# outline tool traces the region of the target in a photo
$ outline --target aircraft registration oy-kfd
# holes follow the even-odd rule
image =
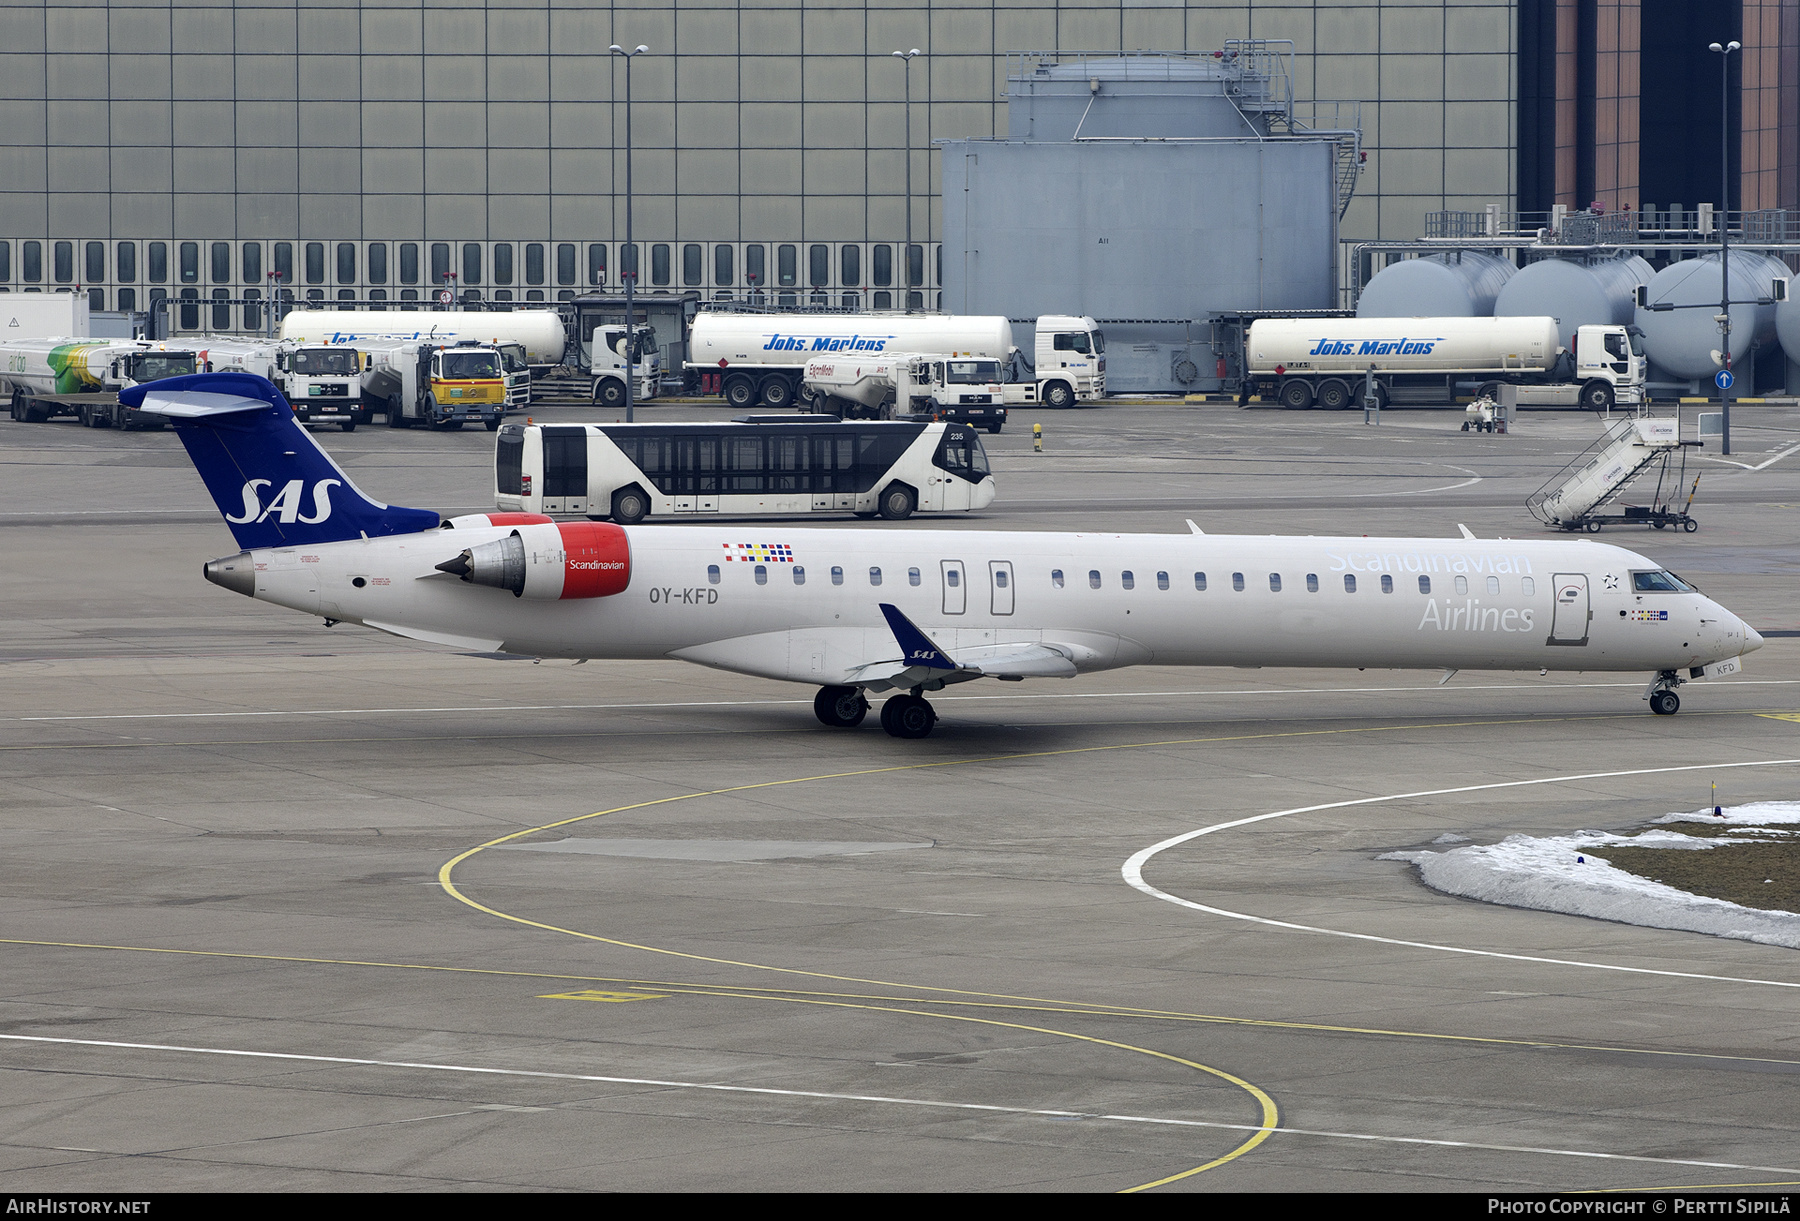
[[[760,524],[626,526],[525,514],[482,514],[441,521],[436,512],[387,506],[367,497],[312,439],[274,385],[250,374],[202,374],[137,386],[120,396],[171,419],[243,551],[203,567],[214,584],[287,608],[431,643],[551,658],[665,658],[818,687],[815,714],[827,726],[854,727],[865,718],[868,694],[891,691],[880,720],[898,738],[927,737],[937,718],[924,694],[964,680],[1064,677],[1133,664],[1652,672],[1645,696],[1656,714],[1675,713],[1684,681],[1736,672],[1763,638],[1732,613],[1640,554],[1591,541],[1307,537],[790,528]]]

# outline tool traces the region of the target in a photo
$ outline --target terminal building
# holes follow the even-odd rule
[[[415,300],[446,290],[480,301],[550,301],[619,288],[621,271],[636,267],[640,292],[773,303],[946,308],[944,142],[1008,136],[1008,52],[1035,50],[1049,60],[1151,48],[1200,57],[1236,41],[1291,42],[1290,95],[1302,112],[1320,98],[1360,102],[1361,164],[1333,240],[1412,239],[1438,213],[1694,203],[1717,195],[1719,120],[1725,124],[1733,207],[1796,208],[1800,0],[1301,0],[1280,4],[1118,1],[1019,5],[1006,0],[654,0],[608,9],[568,0],[240,0],[236,3],[47,0],[0,8],[0,291],[84,291],[98,310],[144,310],[158,296],[194,302],[176,315],[212,327],[242,308],[204,305],[282,291],[303,300]],[[625,68],[612,43],[651,48],[633,61],[634,248],[625,244]],[[1745,44],[1728,64],[1703,49],[1722,37]]]

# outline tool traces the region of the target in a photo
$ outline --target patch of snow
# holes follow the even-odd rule
[[[1453,844],[1470,842],[1470,837],[1451,832],[1446,832],[1430,842],[1434,844]]]
[[[1655,830],[1631,838],[1598,831],[1579,831],[1566,837],[1509,836],[1499,844],[1456,848],[1442,852],[1393,852],[1377,859],[1406,861],[1419,867],[1421,879],[1430,887],[1451,894],[1497,904],[1597,918],[1650,927],[1690,931],[1800,949],[1800,914],[1753,909],[1725,901],[1696,895],[1617,869],[1596,853],[1611,845],[1705,851],[1726,842]],[[1724,818],[1703,817],[1721,825],[1800,821],[1800,802],[1767,802],[1726,808]],[[1698,821],[1694,814],[1671,814],[1654,822]]]

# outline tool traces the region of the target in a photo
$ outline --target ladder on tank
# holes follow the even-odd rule
[[[1687,511],[1693,500],[1678,510],[1670,506],[1685,479],[1686,451],[1701,442],[1680,440],[1678,421],[1638,418],[1615,421],[1603,435],[1529,498],[1525,505],[1539,520],[1563,530],[1598,532],[1605,524],[1642,524],[1661,529],[1673,524],[1692,532],[1698,525]],[[1657,488],[1650,507],[1625,507],[1622,513],[1606,514],[1601,511],[1654,466],[1658,469]],[[1682,459],[1679,471],[1671,471],[1671,460],[1678,452]],[[1671,490],[1668,499],[1663,496],[1665,487]]]

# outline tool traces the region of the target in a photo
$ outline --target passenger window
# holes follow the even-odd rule
[[[871,567],[869,571],[869,578],[871,586],[880,586],[882,583],[882,575],[880,567]]]
[[[1101,589],[1101,576],[1098,570],[1090,570],[1089,577],[1090,587],[1094,589]]]
[[[1344,588],[1346,593],[1355,593],[1357,586],[1355,575],[1346,573],[1344,577]]]
[[[798,586],[805,584],[805,570],[803,566],[795,565],[792,571],[794,584]]]
[[[1486,581],[1487,587],[1487,592],[1491,595],[1498,595],[1500,592],[1500,583],[1497,576],[1489,576]]]
[[[1280,592],[1282,587],[1282,583],[1280,575],[1272,572],[1269,576],[1269,585],[1271,592]]]
[[[1245,588],[1245,583],[1244,574],[1240,572],[1234,572],[1232,575],[1232,582],[1234,591],[1242,592]]]
[[[951,588],[957,588],[960,584],[960,570],[953,568],[946,570],[946,583]]]
[[[1454,590],[1457,595],[1466,595],[1468,592],[1468,585],[1466,577],[1458,575],[1454,579]]]
[[[915,587],[921,585],[921,574],[919,569],[915,567],[908,570],[908,584]]]
[[[1051,576],[1051,580],[1053,588],[1060,589],[1064,587],[1064,575],[1061,569],[1052,570]]]
[[[843,584],[844,574],[841,566],[833,566],[831,570],[831,578],[832,584],[840,586]]]
[[[1130,571],[1125,571],[1121,573],[1121,584],[1124,589],[1129,590],[1134,589],[1134,574]]]
[[[1159,571],[1157,574],[1157,583],[1159,590],[1167,591],[1170,587],[1169,574],[1165,571]]]
[[[1381,591],[1385,594],[1391,594],[1394,590],[1394,584],[1392,576],[1383,574],[1380,581]]]
[[[1306,580],[1307,589],[1309,593],[1317,593],[1320,589],[1318,574],[1308,573]]]
[[[1523,577],[1521,584],[1521,590],[1523,595],[1529,597],[1535,595],[1535,585],[1534,580],[1530,577]]]
[[[1419,593],[1427,595],[1431,594],[1431,584],[1429,576],[1421,575],[1418,579]]]
[[[714,584],[719,584],[721,580],[721,572],[720,567],[716,564],[708,565],[707,574],[709,583]]]
[[[756,584],[761,585],[766,585],[767,581],[767,566],[759,564],[754,567],[754,575]]]
[[[1196,572],[1194,575],[1195,590],[1204,592],[1207,588],[1207,578],[1205,572]]]

